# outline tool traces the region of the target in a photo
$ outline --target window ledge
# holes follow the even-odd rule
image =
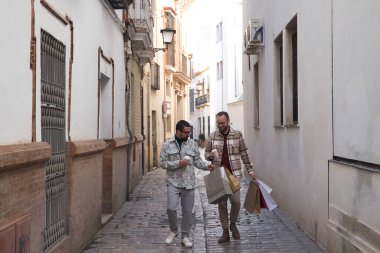
[[[283,125],[274,125],[273,127],[276,129],[285,129],[285,126]]]
[[[351,166],[360,169],[372,172],[380,173],[380,165],[354,160],[341,157],[334,156],[333,159],[328,160],[333,163],[342,164],[342,165]]]
[[[294,124],[289,124],[291,125],[285,125],[286,128],[300,128],[300,125],[298,124],[292,125]]]

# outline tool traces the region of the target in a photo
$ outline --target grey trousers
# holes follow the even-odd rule
[[[167,185],[167,201],[168,207],[167,209],[169,224],[171,232],[175,233],[179,232],[178,231],[177,210],[180,198],[181,199],[182,215],[181,230],[182,238],[188,236],[192,223],[192,211],[194,204],[195,189],[189,189],[179,188],[175,187],[169,183]]]
[[[233,223],[236,223],[238,218],[241,203],[240,202],[240,190],[238,190],[231,196],[229,198],[218,203],[219,216],[223,230],[228,228],[229,221]],[[229,199],[231,204],[230,219],[228,216],[228,210],[227,203]]]

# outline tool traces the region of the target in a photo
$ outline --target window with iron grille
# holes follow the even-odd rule
[[[160,90],[160,65],[156,64],[158,63],[153,63],[151,66],[151,85],[152,89],[159,90]]]
[[[41,32],[41,119],[42,141],[49,143],[52,149],[52,154],[45,167],[46,171],[46,220],[44,236],[45,240],[45,250],[49,249],[65,236],[66,232],[66,193],[66,187],[65,148],[66,146],[65,133],[66,120],[65,115],[65,95],[66,91],[65,70],[65,45],[43,30]]]

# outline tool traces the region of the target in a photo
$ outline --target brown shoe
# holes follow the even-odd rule
[[[237,240],[241,239],[240,238],[240,234],[236,225],[236,223],[232,223],[231,221],[230,228],[230,229],[232,233],[232,237]]]
[[[223,229],[223,233],[221,237],[219,238],[218,243],[226,243],[230,241],[229,230],[227,229]]]

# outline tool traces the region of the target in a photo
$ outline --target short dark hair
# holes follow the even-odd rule
[[[176,127],[176,132],[177,130],[181,131],[186,127],[191,127],[190,123],[184,120],[181,120],[177,122]]]
[[[229,114],[228,113],[224,111],[221,111],[216,114],[217,117],[224,116],[225,116],[227,120],[231,119],[229,118]]]

